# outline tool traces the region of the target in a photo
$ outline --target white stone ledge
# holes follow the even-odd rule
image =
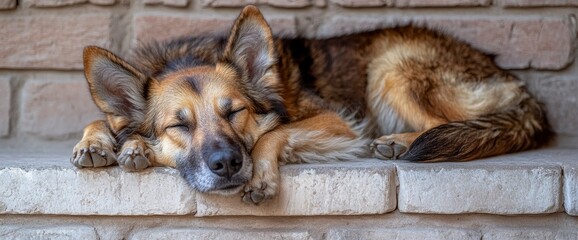
[[[443,163],[431,164],[397,163],[397,172],[399,179],[399,188],[398,205],[400,212],[446,214],[477,213],[504,214],[533,214],[550,213],[562,211],[563,205],[562,191],[563,165],[567,163],[571,164],[570,158],[576,157],[577,151],[557,150],[547,149],[514,154],[466,163]],[[577,194],[566,191],[567,199],[575,199]]]
[[[74,215],[175,215],[190,214],[195,212],[195,202],[194,194],[185,183],[176,170],[165,168],[153,168],[138,174],[132,173],[127,173],[116,167],[97,169],[77,169],[67,166],[50,165],[51,162],[42,162],[48,165],[33,167],[0,167],[0,213],[17,214],[51,214]],[[45,160],[58,161],[59,157],[49,157]]]
[[[274,229],[259,230],[251,229],[243,231],[241,230],[231,230],[219,228],[211,229],[172,228],[154,228],[137,232],[129,239],[133,240],[178,239],[191,239],[232,240],[254,239],[255,240],[263,239],[280,240],[301,240],[312,239],[310,235],[306,230],[304,231],[295,230],[291,231]]]
[[[444,214],[478,213],[501,214],[539,214],[565,211],[571,215],[578,215],[578,149],[550,148],[464,163],[417,164],[399,161],[387,162],[372,160],[324,165],[290,165],[282,167],[281,188],[278,196],[258,206],[243,204],[239,196],[227,197],[194,193],[175,170],[166,168],[153,168],[140,173],[125,173],[117,167],[98,169],[76,169],[68,163],[68,150],[51,154],[27,153],[23,151],[0,151],[0,214],[115,215],[184,215],[207,216],[238,215],[279,216],[332,215],[355,215],[384,214],[399,208],[400,212]]]
[[[33,239],[71,239],[94,240],[99,239],[97,235],[94,227],[86,225],[54,225],[44,226],[0,225],[0,239],[6,240]]]
[[[317,215],[346,215],[379,214],[393,211],[396,207],[396,194],[395,171],[393,164],[375,160],[324,165],[294,165],[281,167],[281,187],[279,196],[258,206],[243,203],[240,196],[225,197],[216,195],[195,193],[180,176],[176,170],[167,168],[152,168],[139,173],[127,173],[116,167],[111,167],[96,169],[76,169],[69,164],[64,155],[29,155],[14,153],[0,155],[0,214],[51,214],[74,215],[176,215],[195,214],[199,216],[226,215],[261,215],[274,216]]]
[[[366,163],[357,162],[344,164],[322,165],[289,165],[281,167],[281,189],[277,197],[257,206],[238,203],[239,199],[210,195],[198,195],[197,210],[197,216],[234,215],[282,216],[291,215],[345,215],[380,214],[396,210],[396,193],[395,170],[393,164],[371,160]]]
[[[409,228],[382,228],[378,229],[374,228],[350,229],[331,229],[328,234],[327,240],[338,240],[361,239],[371,240],[390,239],[410,240],[419,239],[449,239],[472,240],[478,240],[482,238],[482,234],[477,231],[461,229],[445,228],[437,228],[411,227]]]

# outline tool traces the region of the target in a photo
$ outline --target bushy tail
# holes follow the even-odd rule
[[[427,131],[418,137],[411,145],[408,151],[401,159],[418,162],[464,161],[535,148],[545,144],[551,139],[552,134],[544,112],[539,103],[534,98],[526,98],[514,109],[499,113],[485,115],[476,119],[449,123],[441,125]]]

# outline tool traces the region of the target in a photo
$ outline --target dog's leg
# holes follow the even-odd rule
[[[123,169],[127,171],[140,171],[150,166],[154,163],[155,158],[152,150],[148,146],[147,142],[140,135],[134,134],[129,137],[123,144],[119,153],[118,162]]]
[[[265,200],[273,197],[277,193],[279,182],[279,165],[278,161],[280,149],[283,147],[284,142],[281,136],[284,133],[277,133],[275,131],[263,135],[256,144],[251,154],[253,161],[253,176],[249,183],[245,187],[242,198],[244,202],[258,204]]]
[[[74,148],[72,156],[70,160],[72,164],[79,168],[88,167],[101,167],[110,165],[116,162],[115,148],[116,141],[111,131],[106,125],[105,120],[100,120],[91,123],[85,127],[82,139]]]
[[[335,113],[323,113],[310,118],[279,127],[272,131],[263,135],[258,141],[251,153],[253,160],[253,179],[246,185],[243,197],[243,201],[257,204],[272,197],[277,193],[279,184],[279,161],[292,163],[299,162],[323,162],[335,160],[345,160],[363,156],[368,153],[367,143],[359,138],[350,128],[346,122]]]

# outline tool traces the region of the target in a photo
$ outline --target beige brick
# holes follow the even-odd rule
[[[185,7],[189,5],[190,0],[144,0],[144,3],[147,5],[158,5],[160,4],[173,7]]]
[[[442,229],[436,228],[417,228],[374,228],[352,229],[333,229],[329,231],[327,240],[338,240],[361,239],[371,240],[390,239],[402,240],[427,239],[440,239],[471,240],[477,240],[481,239],[481,234],[478,232],[470,230],[446,228]]]
[[[578,6],[578,0],[498,0],[496,4],[509,7],[528,7],[549,6]]]
[[[21,69],[32,68],[71,69],[82,69],[82,51],[85,45],[96,45],[109,48],[110,42],[111,19],[109,14],[83,14],[81,15],[42,15],[11,17],[0,18],[0,36],[4,36],[0,40],[0,67]]]
[[[564,201],[565,211],[570,215],[574,216],[578,216],[578,165],[574,166],[568,166],[564,168]]]
[[[491,0],[395,0],[395,6],[398,7],[437,7],[458,6],[488,6],[491,4]]]
[[[11,100],[12,92],[10,84],[10,78],[6,77],[0,77],[0,137],[4,137],[9,134],[10,126],[10,119],[11,115],[10,112]]]
[[[379,214],[393,211],[396,206],[396,193],[395,172],[392,164],[381,162],[370,161],[363,163],[357,163],[322,165],[307,164],[303,165],[289,165],[281,167],[281,185],[279,195],[258,206],[241,203],[241,196],[227,197],[205,194],[197,194],[197,216],[247,215],[270,216],[323,215],[348,215]]]
[[[115,4],[118,0],[23,0],[23,5],[27,7],[59,7],[73,5],[89,3],[97,5],[111,5]]]
[[[392,5],[393,0],[329,0],[333,3],[340,6],[345,7],[377,7],[381,6]]]
[[[203,6],[208,7],[241,7],[245,6],[249,4],[258,5],[268,5],[276,7],[291,8],[301,8],[310,6],[314,5],[315,6],[321,6],[319,7],[325,6],[325,0],[289,0],[291,1],[283,0],[201,0]]]
[[[226,36],[232,26],[234,18],[204,18],[184,16],[148,15],[137,15],[134,20],[135,24],[135,44],[149,42],[153,40],[160,41],[170,39],[175,37],[193,35],[193,36],[206,35],[215,35]],[[296,23],[293,17],[275,17],[267,18],[273,30],[273,33],[277,35],[292,36],[296,36]]]
[[[0,9],[12,9],[16,8],[17,4],[17,0],[0,0]]]
[[[434,165],[403,163],[398,164],[397,171],[399,178],[399,184],[398,207],[401,212],[447,214],[474,213],[505,214],[527,214],[550,213],[561,211],[562,205],[562,171],[560,166],[556,164],[540,163],[551,159],[525,152],[525,153],[506,155],[482,161],[469,163],[441,163]],[[527,160],[532,159],[533,164],[521,164],[522,159]]]
[[[3,240],[35,239],[72,239],[95,240],[99,239],[94,228],[86,225],[54,225],[44,226],[10,225],[0,225],[0,235]]]
[[[69,162],[69,154],[39,153],[33,150],[27,153],[0,153],[0,188],[4,194],[0,194],[0,215],[5,214],[44,214],[77,215],[182,215],[195,213],[195,193],[175,169],[167,168],[151,168],[139,173],[131,173],[121,170],[118,166],[94,169],[76,169]]]
[[[483,240],[523,240],[530,239],[553,240],[563,240],[578,239],[578,233],[575,229],[571,230],[555,230],[543,228],[544,229],[536,228],[529,229],[523,228],[517,229],[493,229],[489,230],[483,234]]]
[[[544,76],[542,75],[534,76],[530,73],[525,73],[519,77],[526,80],[531,79],[531,81],[528,81],[528,85],[531,91],[545,106],[547,115],[550,123],[554,131],[560,134],[571,135],[578,136],[578,108],[575,106],[578,106],[578,79],[574,76],[570,76],[566,78],[548,75]]]
[[[87,123],[104,118],[91,99],[87,84],[80,76],[78,79],[53,81],[49,80],[33,80],[27,81],[23,87],[20,114],[20,125],[21,131],[34,135],[50,138],[81,132]]]
[[[289,240],[312,239],[312,238],[307,231],[292,231],[272,229],[265,229],[235,230],[224,229],[220,228],[206,229],[176,228],[155,228],[137,232],[129,239],[134,240],[144,239],[142,240],[169,239],[193,239],[238,240],[243,240],[247,239],[256,240]]]

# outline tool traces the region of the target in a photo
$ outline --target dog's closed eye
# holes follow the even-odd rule
[[[171,125],[166,128],[167,130],[170,129],[175,129],[183,131],[187,131],[187,133],[190,129],[189,125],[182,123],[178,123],[180,124]]]
[[[242,112],[243,111],[247,109],[244,107],[240,107],[242,108],[239,108],[235,110],[233,110],[227,114],[227,119],[230,121],[234,120],[235,116],[239,114],[238,113]]]

